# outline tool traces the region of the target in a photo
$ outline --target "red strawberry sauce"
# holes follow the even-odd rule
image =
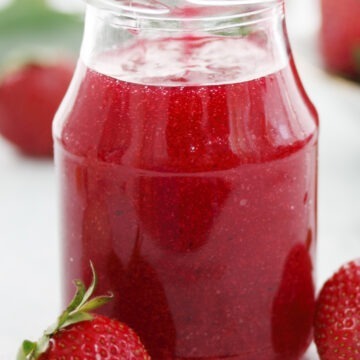
[[[64,275],[65,299],[69,299],[73,293],[71,279],[79,277],[90,279],[89,260],[94,262],[99,278],[100,292],[114,291],[116,300],[103,310],[106,314],[125,322],[136,330],[154,360],[210,360],[225,359],[248,360],[298,359],[306,349],[312,337],[311,328],[314,304],[313,261],[316,231],[316,164],[317,122],[315,113],[300,84],[291,61],[280,70],[245,81],[204,85],[188,84],[186,78],[176,80],[175,85],[137,83],[116,79],[80,65],[78,88],[73,87],[72,94],[76,93],[76,101],[67,101],[67,111],[56,138],[56,157],[61,181]]]

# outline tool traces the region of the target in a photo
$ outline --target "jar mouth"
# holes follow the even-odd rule
[[[174,20],[190,21],[192,20],[222,18],[225,17],[231,13],[240,16],[245,16],[252,15],[256,13],[260,13],[276,6],[283,4],[284,0],[85,0],[86,3],[100,9],[111,11],[113,13],[133,17],[144,17],[149,19]]]

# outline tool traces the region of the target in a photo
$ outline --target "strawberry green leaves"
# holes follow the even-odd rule
[[[26,340],[23,342],[17,356],[17,360],[37,360],[41,354],[45,353],[48,348],[51,337],[58,332],[71,325],[84,321],[89,321],[93,319],[92,311],[95,310],[113,299],[113,295],[111,293],[107,295],[92,297],[97,284],[97,276],[93,264],[90,262],[93,278],[88,290],[80,280],[75,280],[76,292],[72,300],[66,309],[61,314],[58,318],[57,321],[46,330],[43,335],[37,342],[33,342]]]
[[[77,52],[80,44],[83,25],[81,17],[77,15],[67,14],[56,11],[52,9],[47,5],[45,0],[13,0],[11,3],[0,11],[0,66],[6,62],[14,58],[38,54],[44,52]]]

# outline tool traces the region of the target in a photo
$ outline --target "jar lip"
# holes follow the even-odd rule
[[[172,10],[176,9],[175,2],[171,0],[89,0],[84,0],[87,4],[117,13],[124,13],[133,17],[142,16],[148,17],[157,16],[164,16],[175,21],[175,18],[183,20],[191,20],[197,17],[196,16],[183,14]],[[220,8],[225,9],[227,8],[238,9],[238,13],[245,16],[250,13],[253,14],[277,5],[283,4],[284,0],[183,0],[181,5],[187,5],[184,9],[191,8],[192,6],[200,8],[211,8],[216,9]],[[253,10],[244,11],[244,9],[249,6],[257,6],[256,10],[252,9]],[[173,2],[170,4],[166,3]]]
[[[211,6],[230,6],[243,5],[262,4],[273,3],[277,3],[280,1],[278,0],[188,0],[189,3],[204,5]]]
[[[142,0],[135,0],[137,1],[129,0],[85,0],[85,2],[91,5],[102,8],[115,11],[124,11],[148,15],[161,15],[166,14],[170,12],[169,8],[165,5],[156,0],[148,0],[150,1]]]

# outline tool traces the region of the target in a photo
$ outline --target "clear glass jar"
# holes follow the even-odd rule
[[[310,344],[314,299],[314,257],[316,241],[317,116],[299,80],[287,39],[282,1],[199,0],[163,1],[146,0],[140,1],[88,0],[85,30],[80,59],[72,84],[56,116],[54,127],[56,165],[61,189],[64,302],[73,295],[72,278],[89,278],[89,260],[93,261],[99,276],[99,292],[113,291],[116,299],[104,309],[104,313],[124,321],[136,330],[154,360],[227,359],[247,360],[298,359]]]

